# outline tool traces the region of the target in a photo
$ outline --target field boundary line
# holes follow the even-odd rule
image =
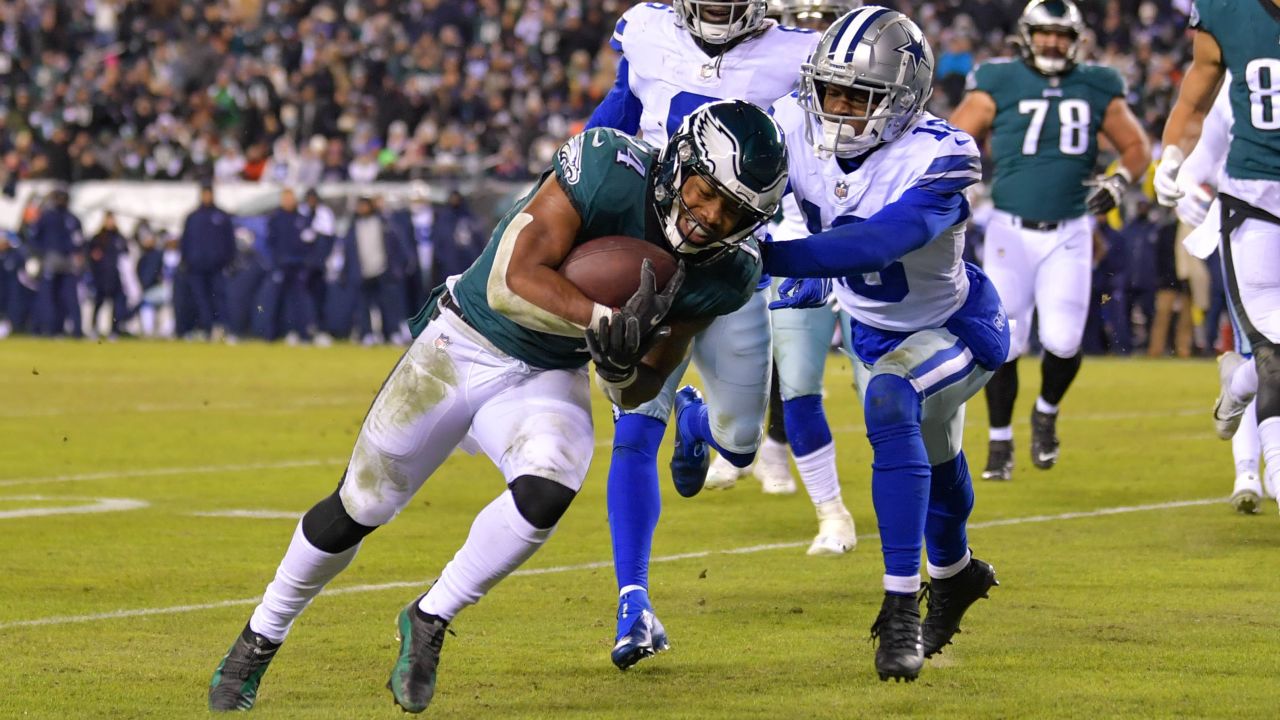
[[[324,466],[345,463],[349,458],[274,461],[251,463],[240,463],[181,467],[145,468],[134,470],[119,470],[48,476],[35,476],[0,479],[0,487],[8,487],[20,485],[138,478],[170,475],[226,473],[258,470],[283,469]]]
[[[183,613],[242,606],[256,605],[262,596],[168,607],[127,609],[93,614],[59,616],[4,622],[0,622],[0,630],[16,628],[66,625],[107,620]],[[1039,515],[991,520],[969,524],[969,530],[1102,517],[1141,512],[1156,511],[1218,504],[1227,502],[1225,496],[1150,504],[1121,506],[1048,515]],[[706,550],[651,558],[651,564],[703,558],[718,555],[741,555],[780,549],[792,549],[808,546],[811,541],[773,543],[718,550]],[[320,593],[325,596],[333,596],[373,592],[393,589],[422,588],[428,584],[429,578],[417,580],[367,584],[327,589]],[[609,568],[613,561],[598,561],[578,564],[516,570],[511,576],[533,576]],[[859,540],[877,537],[875,533],[859,535]]]

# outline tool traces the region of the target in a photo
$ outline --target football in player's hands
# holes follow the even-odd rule
[[[590,300],[612,308],[622,308],[641,288],[642,266],[645,259],[651,262],[657,289],[665,289],[676,271],[678,263],[675,257],[663,247],[640,239],[623,236],[609,236],[588,241],[572,249],[559,268],[560,273],[573,284]]]

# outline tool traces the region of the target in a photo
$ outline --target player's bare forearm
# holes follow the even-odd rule
[[[670,374],[676,370],[686,355],[693,337],[707,327],[710,321],[680,322],[671,324],[671,335],[660,341],[649,351],[637,367],[637,376],[635,381],[621,392],[619,406],[625,409],[631,409],[651,400],[658,395]]]
[[[1151,160],[1150,142],[1145,131],[1123,98],[1114,98],[1107,107],[1102,126],[1102,132],[1116,149],[1119,155],[1120,164],[1128,174],[1131,182],[1137,182],[1141,180]]]
[[[512,218],[501,236],[486,288],[487,298],[491,307],[516,323],[534,330],[571,337],[578,336],[602,310],[556,270],[571,250],[582,220],[554,178],[548,177],[524,210]]]
[[[953,112],[948,120],[949,124],[967,133],[979,143],[983,141],[993,122],[996,112],[996,105],[993,98],[988,93],[978,90],[967,92],[960,104]]]
[[[1213,36],[1205,32],[1197,32],[1193,44],[1193,60],[1184,77],[1174,106],[1171,111],[1163,132],[1162,141],[1165,146],[1179,146],[1184,153],[1189,153],[1194,147],[1198,139],[1203,121],[1212,105],[1225,73],[1221,49]]]

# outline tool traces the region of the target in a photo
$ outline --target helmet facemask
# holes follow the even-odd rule
[[[1075,67],[1081,49],[1084,26],[1082,16],[1076,6],[1068,0],[1032,0],[1024,10],[1018,21],[1017,40],[1023,58],[1035,71],[1048,76],[1064,74]],[[1071,41],[1061,57],[1048,56],[1038,52],[1031,36],[1039,31],[1067,35]]]
[[[676,253],[696,263],[707,262],[735,249],[777,213],[786,184],[786,153],[781,131],[773,120],[760,109],[741,101],[721,101],[706,105],[687,116],[662,150],[654,177],[653,201],[664,236]],[[730,214],[735,221],[726,231],[710,227],[701,221],[685,194],[686,190],[692,193],[714,193],[719,196],[720,212]],[[695,177],[705,184],[700,188],[687,186]]]
[[[672,4],[677,16],[677,23],[688,30],[695,38],[711,45],[722,45],[757,31],[765,24],[767,5],[766,0],[674,0]],[[711,17],[704,20],[704,13]]]

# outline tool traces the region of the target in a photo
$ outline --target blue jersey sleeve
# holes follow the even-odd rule
[[[640,100],[629,88],[629,64],[624,56],[619,60],[616,83],[593,113],[584,129],[599,127],[612,128],[633,135],[639,131],[642,108]]]
[[[863,222],[838,226],[808,238],[776,243],[763,243],[761,247],[765,272],[782,277],[836,277],[880,271],[903,256],[924,246],[943,231],[968,218],[968,205],[962,192],[939,193],[923,185],[909,188],[897,201],[886,206]]]

